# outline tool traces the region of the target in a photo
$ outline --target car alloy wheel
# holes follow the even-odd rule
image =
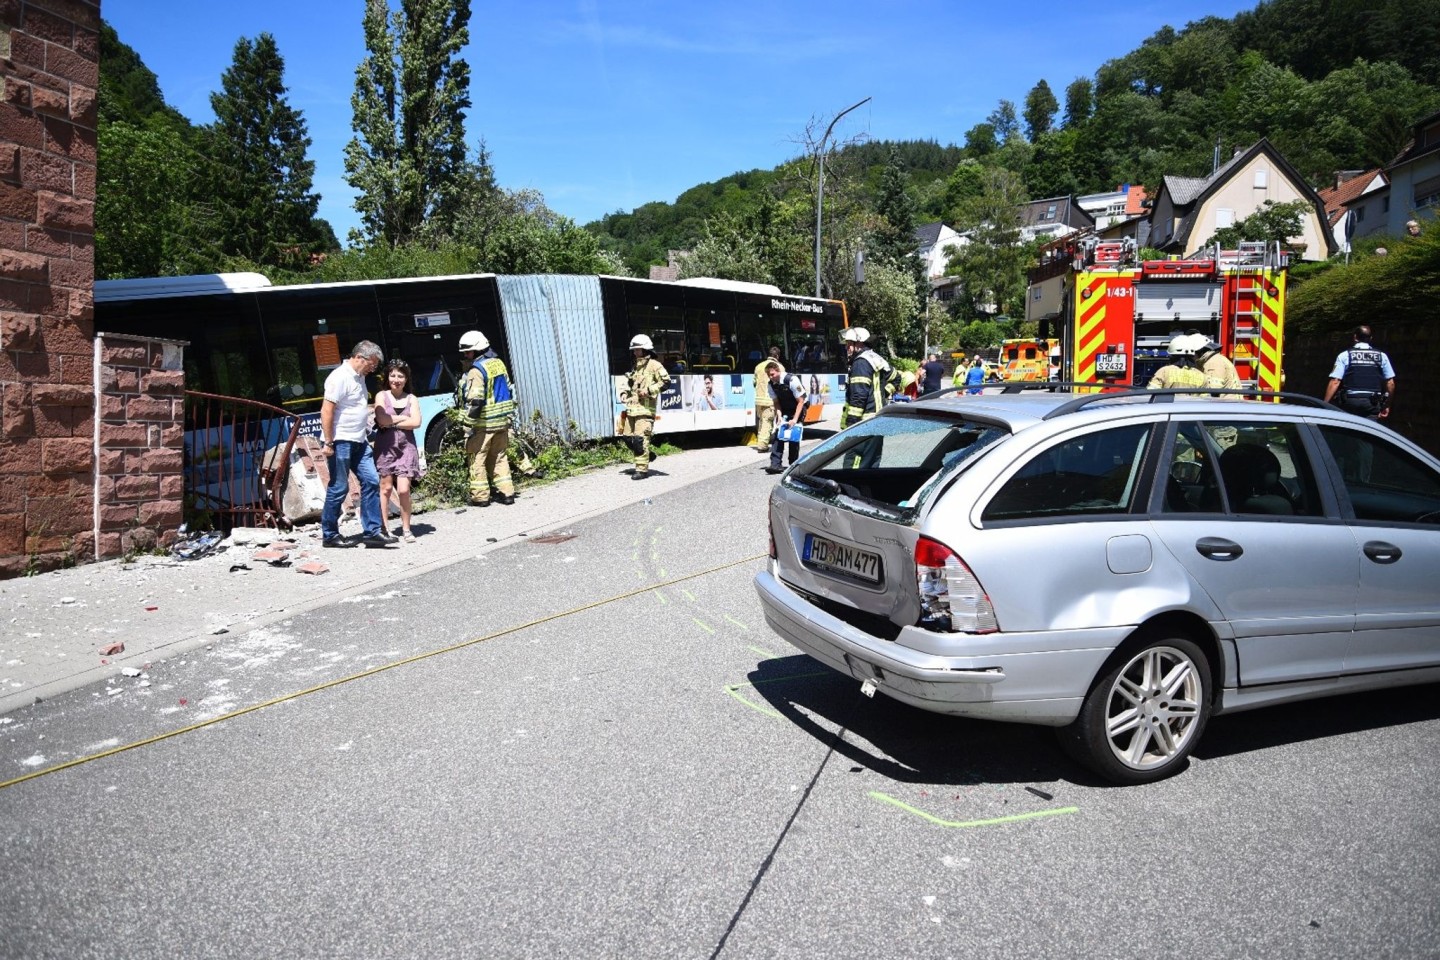
[[[1198,647],[1187,639],[1171,638],[1122,653],[1113,666],[1092,687],[1075,723],[1061,731],[1061,742],[1074,757],[1108,779],[1123,783],[1143,783],[1160,779],[1179,770],[1200,737],[1210,712],[1209,700],[1211,681],[1208,661]]]

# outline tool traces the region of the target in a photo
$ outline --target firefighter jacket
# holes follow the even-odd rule
[[[510,426],[516,403],[505,364],[490,350],[475,359],[461,384],[461,399],[473,430],[496,431]]]
[[[1239,390],[1243,388],[1243,384],[1233,363],[1217,350],[1203,357],[1200,368],[1205,377],[1205,387]],[[1238,395],[1221,396],[1221,399],[1240,400]]]
[[[626,405],[626,414],[630,417],[656,417],[661,394],[670,381],[670,376],[661,363],[647,355],[637,360],[635,366],[627,376],[627,385],[620,398]]]
[[[1177,389],[1189,387],[1202,387],[1207,385],[1207,378],[1203,371],[1193,366],[1172,364],[1160,367],[1148,383],[1148,389]]]
[[[773,361],[768,357],[759,363],[755,370],[755,377],[756,389],[754,406],[759,407],[772,406],[773,402],[769,391],[767,367]]]
[[[899,374],[886,360],[873,350],[867,349],[853,358],[849,370],[846,388],[846,399],[841,418],[841,429],[877,414],[892,397],[899,387],[901,378]]]

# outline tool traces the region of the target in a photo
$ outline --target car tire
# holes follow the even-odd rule
[[[1173,637],[1168,639],[1135,641],[1120,648],[1090,688],[1076,721],[1057,731],[1062,746],[1070,756],[1109,781],[1127,785],[1154,782],[1182,770],[1204,730],[1211,711],[1211,673],[1208,659],[1197,645],[1188,639]]]

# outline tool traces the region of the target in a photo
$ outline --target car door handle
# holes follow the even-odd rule
[[[1397,562],[1402,557],[1402,552],[1398,546],[1384,541],[1368,541],[1363,546],[1363,552],[1369,559],[1379,564],[1389,564]]]
[[[1225,538],[1213,537],[1203,537],[1196,541],[1196,549],[1201,555],[1213,560],[1227,561],[1239,558],[1243,553],[1243,549],[1239,544]]]

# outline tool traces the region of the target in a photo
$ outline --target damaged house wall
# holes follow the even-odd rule
[[[97,174],[97,104],[100,10],[99,0],[0,0],[0,577],[37,571],[159,544],[178,526],[181,505],[179,420],[184,374],[166,368],[164,344],[101,343],[93,330],[94,214]],[[116,387],[134,376],[133,394]]]

